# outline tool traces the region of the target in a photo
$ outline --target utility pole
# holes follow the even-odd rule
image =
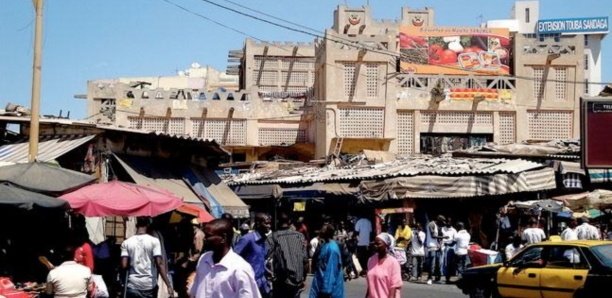
[[[31,163],[37,159],[38,152],[39,130],[40,99],[41,73],[42,40],[43,0],[32,0],[35,10],[36,17],[35,22],[35,37],[34,46],[33,69],[32,94],[31,103],[31,114],[29,142],[29,150],[28,159]]]

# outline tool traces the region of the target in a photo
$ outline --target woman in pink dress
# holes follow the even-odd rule
[[[402,285],[401,270],[399,262],[394,258],[390,252],[392,248],[393,238],[387,233],[381,233],[375,238],[374,243],[375,253],[368,261],[367,282],[368,288],[366,298],[400,298],[400,289]]]

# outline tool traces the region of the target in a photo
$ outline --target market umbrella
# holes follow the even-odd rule
[[[0,185],[0,205],[9,205],[24,209],[31,209],[35,206],[46,208],[55,208],[68,207],[65,201],[46,195],[26,190],[13,185],[7,182],[2,182]]]
[[[193,216],[193,217],[197,218],[198,222],[203,223],[205,223],[211,221],[215,219],[211,214],[202,207],[192,204],[185,203],[176,209],[176,212]]]
[[[96,177],[79,172],[65,169],[53,164],[41,162],[31,162],[27,163],[16,164],[2,167],[0,171],[0,181],[6,181],[26,189],[37,192],[54,193],[62,193],[92,182]]]
[[[126,182],[116,181],[112,181],[106,183],[94,184],[86,186],[72,192],[62,195],[60,199],[66,200],[74,210],[86,216],[92,217],[109,216],[155,216],[175,209],[183,204],[182,200],[169,192],[149,187]]]

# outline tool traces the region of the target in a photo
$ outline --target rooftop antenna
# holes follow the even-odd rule
[[[484,16],[481,14],[477,16],[477,19],[479,19],[479,25],[478,23],[479,27],[483,22]]]

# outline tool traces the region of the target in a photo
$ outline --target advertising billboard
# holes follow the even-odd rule
[[[569,34],[592,33],[608,33],[608,17],[592,17],[590,18],[573,18],[557,19],[539,20],[536,28],[538,34]]]
[[[421,27],[401,26],[400,31],[400,59],[402,72],[422,74],[463,74],[486,75],[508,75],[510,71],[510,65],[511,47],[508,29],[500,28],[456,27]]]
[[[589,98],[587,99],[581,98],[581,144],[582,160],[583,166],[590,169],[603,168],[612,168],[612,154],[610,153],[612,146],[612,131],[609,126],[612,122],[612,98]]]

